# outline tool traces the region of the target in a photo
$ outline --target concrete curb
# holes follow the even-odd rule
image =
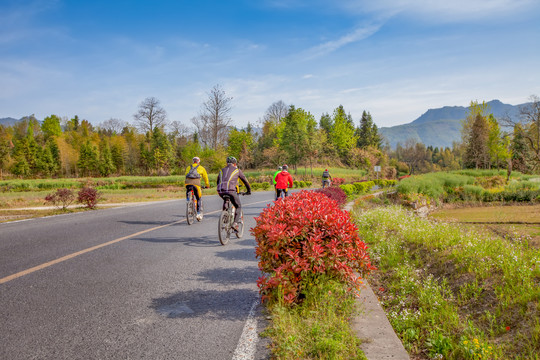
[[[377,297],[365,279],[364,280],[365,286],[361,289],[359,298],[357,298],[356,303],[359,313],[352,321],[351,325],[356,334],[362,341],[361,349],[369,360],[384,360],[388,359],[405,360],[409,360],[410,358],[401,341],[396,334],[379,302]],[[352,210],[353,201],[346,205],[344,209],[348,211]]]

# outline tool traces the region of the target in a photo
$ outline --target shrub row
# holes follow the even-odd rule
[[[376,180],[371,180],[373,181],[375,185],[377,185],[382,188],[394,186],[397,184],[397,180],[381,179],[374,179]]]
[[[364,182],[356,182],[352,184],[346,184],[338,186],[345,192],[345,194],[348,196],[356,194],[364,194],[369,192],[375,185],[374,181],[366,181]]]
[[[54,206],[60,209],[65,209],[75,200],[75,196],[74,192],[70,189],[65,188],[61,188],[56,190],[56,192],[49,194],[45,197],[45,201],[50,203]],[[94,188],[85,186],[77,192],[77,202],[83,204],[88,208],[93,209],[97,205],[100,195],[98,191]]]
[[[266,190],[270,189],[271,185],[270,183],[266,182],[259,183],[255,182],[254,183],[250,183],[252,190],[254,191],[259,189]]]
[[[540,199],[540,189],[485,189],[479,186],[471,185],[467,185],[461,188],[448,189],[444,196],[443,200],[446,202],[465,201],[472,201],[493,202],[497,201],[514,202],[532,202]]]
[[[316,192],[322,193],[331,199],[336,201],[337,202],[339,207],[343,207],[345,204],[347,200],[347,196],[341,187],[334,186],[330,186],[323,189],[322,188],[314,190]]]
[[[293,181],[293,187],[296,188],[304,188],[313,186],[311,181]]]

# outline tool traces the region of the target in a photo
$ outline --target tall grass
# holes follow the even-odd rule
[[[273,320],[263,334],[272,339],[271,351],[274,359],[288,360],[305,359],[355,359],[360,360],[367,359],[360,348],[361,342],[350,328],[350,318],[355,315],[356,310],[354,295],[348,290],[345,284],[324,276],[320,276],[306,287],[305,300],[300,304],[292,307],[279,303],[274,303],[267,306]]]

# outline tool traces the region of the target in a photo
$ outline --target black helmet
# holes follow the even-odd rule
[[[235,164],[237,163],[237,159],[235,157],[231,156],[230,156],[228,157],[227,157],[226,161],[229,165],[229,163]]]

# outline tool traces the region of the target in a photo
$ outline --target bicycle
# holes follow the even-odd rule
[[[201,222],[202,216],[200,220],[197,216],[197,200],[195,196],[193,187],[191,187],[189,193],[188,191],[188,196],[186,206],[186,213],[187,223],[190,225],[194,223],[196,218],[196,220]],[[202,206],[201,208],[201,213],[202,211]]]
[[[222,245],[225,245],[229,242],[231,234],[234,232],[237,238],[241,238],[243,236],[244,228],[244,217],[243,210],[241,210],[240,218],[240,222],[238,224],[238,231],[234,230],[232,226],[234,222],[235,212],[235,207],[231,204],[231,195],[223,194],[224,205],[224,209],[221,213],[219,218],[218,227],[218,234],[219,240]],[[247,194],[241,191],[240,195],[245,195]]]

